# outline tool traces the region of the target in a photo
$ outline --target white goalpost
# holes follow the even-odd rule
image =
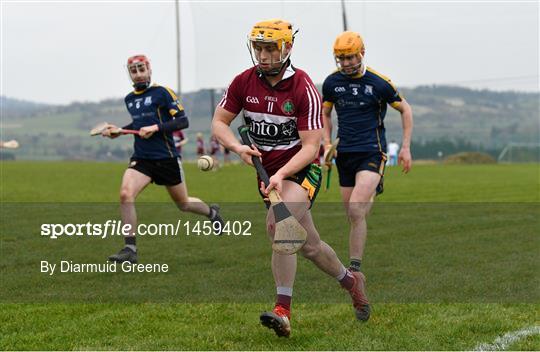
[[[527,162],[540,162],[540,143],[527,143],[509,142],[503,149],[496,160],[500,163]]]

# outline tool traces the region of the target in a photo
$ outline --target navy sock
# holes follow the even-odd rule
[[[135,247],[136,245],[136,237],[134,236],[125,236],[124,238],[126,247],[127,246],[131,246]]]
[[[356,272],[359,272],[360,270],[361,264],[361,260],[359,259],[351,258],[350,261],[350,265],[349,270]]]

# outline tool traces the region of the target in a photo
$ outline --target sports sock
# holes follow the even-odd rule
[[[342,273],[336,277],[336,278],[339,282],[341,286],[348,290],[352,289],[354,285],[354,278],[351,272],[344,267],[342,269]]]
[[[134,236],[127,236],[125,237],[124,238],[125,242],[125,246],[135,252],[137,251],[136,246],[136,237]]]
[[[278,286],[277,289],[276,306],[279,305],[286,309],[290,312],[291,307],[292,295],[292,288],[280,286]]]
[[[361,259],[353,258],[350,259],[350,263],[349,270],[351,271],[358,272],[360,271],[361,263]]]
[[[341,269],[339,274],[335,277],[338,281],[340,281],[345,277],[347,273],[347,269],[342,265],[341,264]]]
[[[210,209],[208,216],[208,218],[212,220],[215,216],[216,214],[216,210],[210,207],[209,209]]]

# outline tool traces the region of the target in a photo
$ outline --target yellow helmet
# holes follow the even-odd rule
[[[359,73],[359,72],[363,74],[365,71],[364,57],[365,53],[365,46],[362,38],[358,33],[350,31],[345,31],[336,38],[333,48],[334,58],[338,69],[344,74],[353,76]],[[342,61],[339,59],[348,56],[358,56],[358,63],[352,66],[342,67]]]
[[[358,33],[350,31],[345,31],[337,37],[335,41],[333,46],[334,56],[341,56],[359,54],[363,57],[365,53],[365,48],[364,43],[362,37]]]
[[[253,27],[250,34],[249,39],[250,41],[261,42],[275,42],[279,48],[285,43],[293,44],[293,35],[292,26],[289,22],[279,19],[271,19],[256,23]]]
[[[292,24],[282,19],[269,19],[256,23],[252,28],[248,37],[248,48],[254,65],[259,65],[253,47],[253,43],[275,43],[280,53],[280,59],[279,63],[283,63],[279,69],[274,69],[263,73],[267,75],[277,75],[281,70],[291,55],[291,49],[296,32],[293,33]]]

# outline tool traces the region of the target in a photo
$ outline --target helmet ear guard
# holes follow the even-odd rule
[[[254,46],[255,43],[267,44],[272,43],[276,44],[277,48],[280,52],[280,58],[278,62],[272,62],[272,64],[281,63],[280,68],[273,68],[268,71],[263,71],[259,68],[260,73],[267,76],[274,76],[279,74],[290,58],[295,37],[298,32],[298,30],[293,31],[292,24],[284,20],[278,19],[271,19],[256,23],[248,36],[247,47],[254,66],[258,66],[259,64]]]

